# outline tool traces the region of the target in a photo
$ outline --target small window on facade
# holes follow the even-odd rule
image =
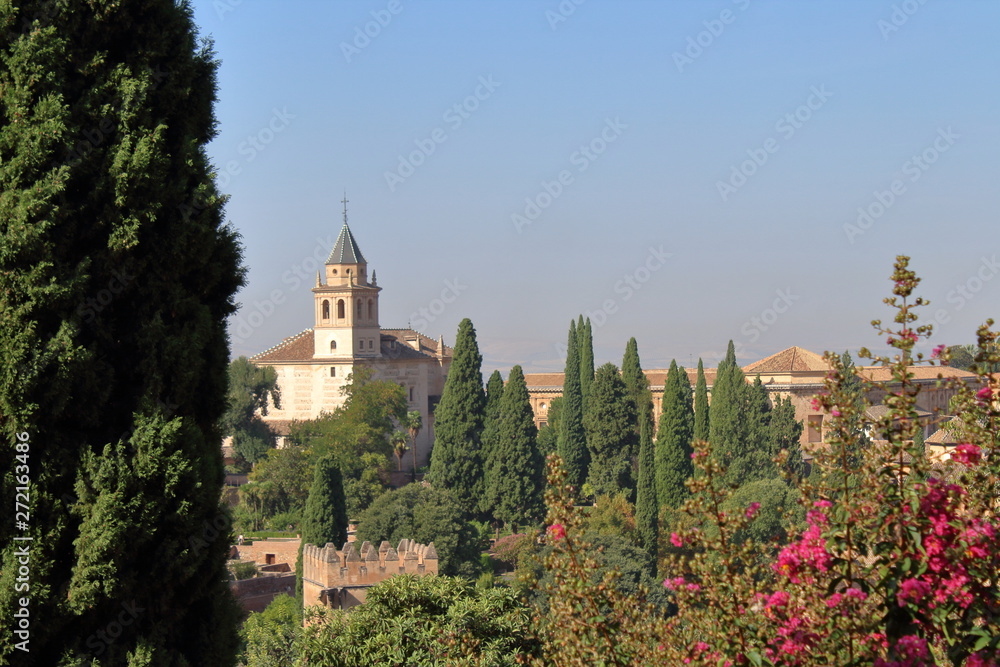
[[[414,400],[414,389],[415,388],[411,387],[409,389],[409,400],[412,401]]]
[[[374,302],[371,298],[368,301],[368,317],[370,318],[374,318],[375,316],[374,306]]]
[[[343,299],[339,299],[337,303],[337,317],[343,319],[345,316],[345,303]]]
[[[545,402],[543,402],[539,404],[539,407],[541,411],[545,411],[547,407],[547,406]]]
[[[331,340],[330,343],[330,350],[331,352],[337,349],[337,345],[335,340]]]
[[[336,377],[336,367],[330,367],[330,377]]]
[[[374,348],[374,342],[373,340],[369,340],[368,342],[368,346],[369,350],[373,350]]]
[[[359,341],[359,350],[364,350],[364,341]]]
[[[326,320],[330,318],[330,305],[328,300],[324,300],[322,303],[322,319]]]
[[[335,269],[333,269],[332,272],[333,275],[337,275],[338,273],[339,272]]]
[[[359,320],[363,315],[363,302],[359,300],[357,306],[357,313]]]

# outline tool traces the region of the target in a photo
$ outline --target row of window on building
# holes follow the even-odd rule
[[[357,301],[357,316],[359,320],[364,318],[364,307],[367,302],[367,319],[374,319],[376,316],[375,308],[373,299],[368,299],[366,303],[362,298]],[[337,310],[337,319],[344,319],[346,316],[346,303],[344,299],[339,299],[336,304]],[[331,315],[331,306],[329,300],[322,300],[322,319],[329,320]]]

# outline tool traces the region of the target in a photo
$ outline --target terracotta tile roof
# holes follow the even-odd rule
[[[820,355],[800,347],[793,346],[775,354],[743,367],[744,372],[748,375],[771,373],[800,372],[820,372],[825,373],[829,367],[825,359]]]
[[[553,389],[561,391],[565,373],[555,372],[553,373],[526,373],[524,377],[528,388],[534,390]],[[663,388],[669,369],[651,369],[644,372],[652,388]],[[705,368],[706,384],[711,387],[715,379],[716,369],[712,368]],[[690,384],[695,387],[697,379],[697,368],[685,369]]]
[[[944,424],[934,433],[925,440],[925,444],[931,444],[945,446],[950,446],[959,444],[958,436],[948,427],[953,422],[957,423],[957,417]]]
[[[391,360],[404,359],[424,359],[436,356],[441,343],[411,329],[381,329],[381,343],[383,356]],[[286,338],[281,343],[249,358],[256,363],[284,363],[305,362],[314,361],[314,329],[307,329],[299,334]],[[444,357],[452,357],[453,349],[444,345]],[[419,343],[420,351],[411,345],[410,340]],[[370,360],[362,357],[366,361]]]
[[[313,329],[308,329],[298,334],[284,339],[281,343],[249,358],[256,363],[293,362],[312,361],[314,353],[314,334]]]
[[[909,368],[914,380],[932,380],[937,379],[939,375],[945,379],[953,378],[960,379],[974,379],[976,375],[968,371],[946,366],[910,366]],[[858,369],[860,375],[869,380],[877,382],[886,382],[892,380],[892,368],[880,366],[866,366]]]
[[[561,391],[564,379],[564,373],[527,373],[523,375],[528,388],[537,390],[544,389],[557,389]]]
[[[883,417],[888,413],[889,409],[887,406],[881,404],[872,406],[866,409],[865,416],[868,420],[873,421],[877,420]],[[933,416],[933,413],[924,410],[916,409],[917,417],[922,418]]]
[[[290,435],[290,427],[294,420],[272,419],[266,416],[263,419],[267,425],[276,436],[286,436]]]

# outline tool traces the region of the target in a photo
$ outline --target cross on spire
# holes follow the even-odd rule
[[[344,206],[343,211],[343,217],[345,225],[347,224],[347,204],[349,200],[346,197],[346,189],[344,193],[344,198],[342,202]]]

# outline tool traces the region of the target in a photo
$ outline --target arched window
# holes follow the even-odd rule
[[[337,346],[336,341],[331,339],[330,344],[330,351],[332,352],[336,350]]]
[[[345,301],[341,298],[337,303],[337,317],[341,319],[345,318]]]
[[[414,398],[414,388],[410,386],[409,391],[409,401],[413,402]]]
[[[330,377],[336,377],[336,367],[330,367]]]
[[[357,315],[359,320],[362,318],[363,314],[363,301],[359,300],[357,306]]]
[[[330,318],[330,305],[328,300],[323,300],[322,305],[322,319],[326,320]]]
[[[368,317],[373,320],[375,317],[374,303],[373,299],[368,299]]]

